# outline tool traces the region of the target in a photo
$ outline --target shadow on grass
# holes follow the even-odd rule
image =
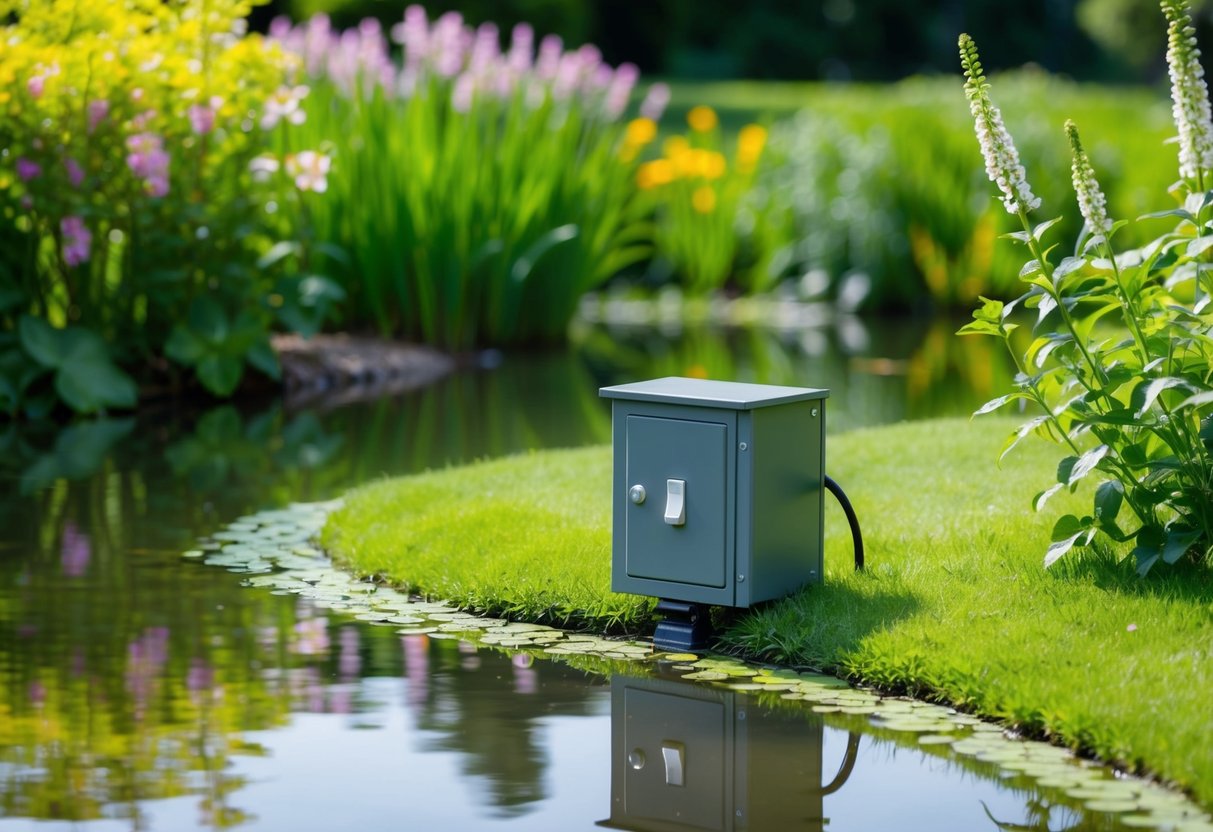
[[[1088,583],[1106,591],[1127,595],[1196,603],[1213,603],[1213,569],[1207,564],[1200,564],[1185,560],[1173,565],[1158,564],[1144,577],[1137,574],[1135,561],[1128,557],[1118,560],[1116,553],[1105,549],[1066,558],[1053,565],[1048,572],[1055,580]]]
[[[919,600],[904,588],[883,585],[878,581],[864,581],[857,584],[836,584],[809,587],[786,598],[758,605],[748,610],[725,610],[716,620],[721,641],[717,649],[749,658],[821,669],[835,668],[842,656],[858,649],[865,638],[915,614],[920,607]]]

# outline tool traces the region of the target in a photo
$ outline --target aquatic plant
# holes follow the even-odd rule
[[[688,133],[666,138],[660,157],[644,162],[636,172],[636,181],[654,214],[655,255],[687,291],[697,294],[722,288],[728,281],[735,287],[752,292],[770,288],[782,275],[770,269],[777,250],[786,243],[782,210],[753,187],[768,139],[767,128],[759,124],[747,124],[737,132],[731,155],[719,128],[717,115],[711,107],[699,105],[687,113]]]
[[[347,32],[335,32],[323,15],[297,27],[279,18],[270,29],[275,42],[301,59],[312,89],[304,105],[308,121],[287,139],[290,147],[324,146],[334,160],[326,200],[308,213],[319,235],[340,245],[346,254],[330,262],[351,299],[343,322],[348,326],[372,324],[381,332],[453,348],[561,340],[580,294],[648,252],[631,182],[640,146],[652,138],[658,99],[641,107],[650,117],[628,123],[624,118],[638,74],[634,65],[607,66],[593,45],[566,51],[558,37],[544,37],[536,47],[533,29],[516,25],[504,50],[492,23],[472,29],[454,12],[431,21],[420,6],[410,6],[388,34],[372,19]],[[389,36],[402,47],[399,64],[389,54]]]
[[[1054,264],[1043,236],[1058,220],[1033,225],[1028,216],[1036,205],[990,97],[974,43],[966,34],[960,37],[961,60],[989,174],[1002,190],[1007,210],[1019,217],[1023,230],[1010,236],[1029,250],[1030,258],[1019,274],[1030,288],[1012,303],[985,299],[961,334],[984,334],[1003,338],[1019,369],[1012,392],[993,399],[976,412],[986,413],[1013,402],[1029,402],[1038,413],[1020,426],[1005,443],[1004,454],[1031,432],[1063,445],[1068,452],[1058,466],[1055,484],[1036,495],[1033,504],[1038,511],[1060,489],[1074,490],[1087,476],[1099,476],[1090,515],[1065,514],[1057,520],[1043,563],[1047,568],[1073,549],[1098,543],[1129,544],[1139,572],[1145,574],[1159,562],[1208,561],[1213,544],[1213,353],[1208,334],[1213,318],[1209,305],[1213,287],[1207,265],[1213,234],[1209,209],[1213,194],[1203,190],[1213,162],[1208,98],[1185,4],[1176,0],[1162,0],[1172,42],[1169,52],[1179,145],[1178,208],[1145,216],[1138,223],[1174,217],[1175,225],[1141,247],[1118,253],[1112,243],[1118,231],[1131,223],[1112,220],[1092,164],[1073,120],[1064,125],[1072,156],[1072,180],[1084,226],[1071,255]],[[1021,355],[1011,336],[1016,307],[1035,313],[1034,338]]]

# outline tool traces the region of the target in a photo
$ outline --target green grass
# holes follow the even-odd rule
[[[1213,675],[1213,577],[1208,569],[1160,570],[1143,580],[1110,557],[1071,558],[1046,573],[1040,563],[1056,515],[1088,505],[1089,495],[1062,495],[1037,516],[1027,507],[1033,494],[1051,482],[1056,450],[1043,443],[1027,443],[997,470],[992,463],[1012,420],[949,420],[858,431],[830,438],[826,469],[848,489],[865,530],[869,569],[857,575],[850,569],[850,542],[841,513],[827,500],[827,582],[778,603],[734,616],[722,635],[722,649],[792,665],[822,667],[889,688],[949,702],[1183,786],[1205,805],[1213,805],[1213,756],[1208,753]],[[336,557],[353,568],[472,606],[525,617],[603,626],[646,622],[651,601],[609,593],[609,449],[538,453],[370,485],[349,495],[346,507],[331,518],[322,539]]]

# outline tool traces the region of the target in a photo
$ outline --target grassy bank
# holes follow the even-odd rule
[[[827,510],[827,582],[761,610],[738,614],[722,636],[725,649],[795,665],[810,665],[957,704],[1182,785],[1206,805],[1213,805],[1213,758],[1208,753],[1209,693],[1213,688],[1213,578],[1208,572],[1160,572],[1143,581],[1110,561],[1076,560],[1044,573],[1040,565],[1054,516],[1080,497],[1058,497],[1041,516],[1026,508],[1033,494],[1048,483],[1057,456],[1043,443],[1028,444],[996,471],[991,462],[1013,422],[952,420],[859,431],[829,439],[827,468],[850,492],[864,527],[870,568],[863,574],[850,571],[850,543],[840,511]],[[324,544],[349,567],[473,606],[523,617],[604,625],[645,621],[651,601],[609,593],[610,455],[605,448],[535,454],[374,484],[354,492],[325,528]]]

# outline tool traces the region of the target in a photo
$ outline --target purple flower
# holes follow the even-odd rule
[[[89,102],[86,107],[87,120],[88,124],[88,132],[93,132],[101,121],[105,119],[108,114],[110,109],[110,105],[108,101],[103,99],[98,99]]]
[[[129,153],[126,160],[129,168],[138,177],[144,180],[147,191],[151,196],[162,197],[169,192],[168,171],[170,156],[163,148],[163,138],[155,133],[141,133],[128,137],[126,142]]]
[[[196,104],[189,107],[187,111],[187,117],[194,133],[201,136],[210,133],[214,126],[216,115],[215,111],[209,104]]]
[[[74,187],[78,188],[84,180],[85,175],[84,171],[79,164],[71,157],[64,157],[64,165],[70,184]]]
[[[67,266],[74,267],[90,258],[92,235],[80,216],[70,215],[60,219],[60,229],[62,237],[63,259]],[[82,572],[88,561],[88,539],[82,538],[83,553],[77,551],[77,558],[82,557],[84,562],[78,564]],[[68,538],[65,530],[64,550],[63,555],[65,573],[71,574],[68,570]]]
[[[650,86],[640,106],[640,115],[656,122],[660,119],[670,99],[670,91],[667,85],[659,82]]]
[[[462,74],[457,78],[452,90],[451,106],[456,112],[467,113],[471,107],[475,90],[475,78],[469,71]]]
[[[38,163],[24,157],[19,157],[16,161],[16,171],[19,178],[23,181],[27,182],[41,175],[42,169]]]
[[[639,70],[634,64],[624,63],[619,66],[615,72],[607,89],[604,107],[608,118],[613,120],[618,118],[626,108],[633,88],[639,77]]]
[[[91,551],[90,541],[87,535],[79,530],[74,522],[68,521],[64,527],[61,545],[61,564],[64,575],[68,577],[79,577],[84,574],[90,561]],[[77,217],[65,218],[60,225],[66,239],[68,230],[63,227],[69,218],[77,221],[73,224],[73,230],[78,231],[83,230],[84,234],[88,236],[88,232]],[[78,229],[74,227],[77,224],[81,225]],[[67,256],[65,251],[65,260]]]

